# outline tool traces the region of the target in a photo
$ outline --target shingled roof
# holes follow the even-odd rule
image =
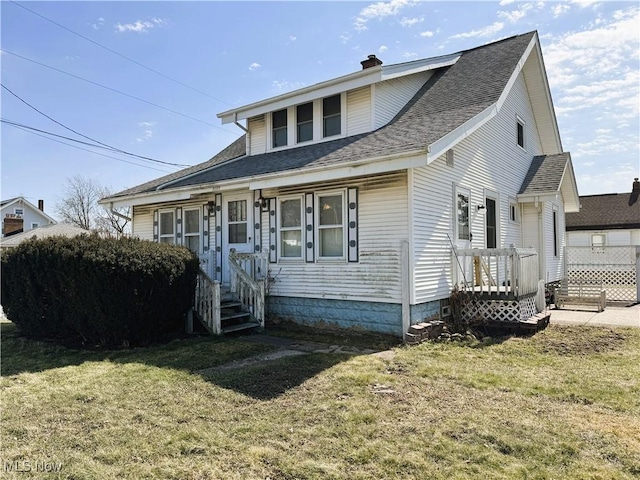
[[[640,183],[636,180],[631,193],[620,193],[584,196],[580,196],[581,207],[580,212],[566,214],[566,231],[589,230],[632,229],[640,228]]]
[[[520,190],[518,194],[529,194],[557,192],[560,188],[563,177],[567,164],[570,160],[570,154],[567,152],[553,155],[540,155],[534,157]]]
[[[365,161],[369,158],[397,155],[422,150],[426,152],[427,147],[497,102],[524,53],[536,33],[530,32],[469,50],[463,51],[456,64],[438,69],[392,121],[375,131],[330,141],[262,154],[245,156],[243,138],[238,140],[207,162],[118,193],[111,198],[166,189],[213,183],[221,181],[310,168],[336,166],[348,162]]]

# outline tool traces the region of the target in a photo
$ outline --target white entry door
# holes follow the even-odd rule
[[[237,252],[244,253],[253,253],[253,241],[252,234],[253,232],[251,194],[247,194],[227,195],[223,195],[222,230],[222,241],[223,245],[222,254],[222,283],[228,285],[230,281],[228,258],[230,250],[234,248]]]

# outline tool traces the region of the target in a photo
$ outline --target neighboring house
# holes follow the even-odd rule
[[[100,202],[107,207],[133,206],[133,235],[149,240],[186,245],[203,256],[212,255],[213,274],[223,285],[229,283],[229,252],[268,252],[270,284],[268,303],[269,313],[307,323],[324,322],[398,334],[407,333],[407,325],[441,313],[457,280],[458,261],[452,253],[454,243],[459,253],[472,247],[497,252],[503,247],[534,247],[540,255],[533,255],[534,293],[540,278],[550,282],[562,278],[565,212],[579,211],[578,194],[569,153],[563,153],[537,32],[532,32],[454,54],[386,66],[373,55],[363,62],[363,70],[218,114],[224,124],[235,123],[246,134],[206,162],[118,193]],[[495,288],[516,288],[505,280]]]
[[[0,216],[2,219],[2,237],[5,237],[23,232],[26,232],[39,227],[54,224],[57,222],[44,212],[44,200],[38,200],[38,208],[23,197],[15,197],[0,202]]]
[[[3,238],[0,242],[0,247],[3,251],[8,249],[17,247],[21,243],[30,239],[40,239],[57,236],[73,237],[84,234],[90,234],[91,232],[76,226],[62,223],[52,224],[32,229],[32,230],[13,235]]]
[[[630,193],[619,193],[583,196],[580,197],[581,208],[579,212],[568,214],[566,219],[567,241],[567,246],[589,246],[593,247],[612,246],[640,246],[640,182],[635,177]]]

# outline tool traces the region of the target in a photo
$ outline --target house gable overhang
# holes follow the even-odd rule
[[[3,210],[13,205],[21,203],[26,206],[35,213],[43,218],[47,221],[55,225],[58,222],[43,211],[39,209],[34,205],[23,197],[17,197],[5,203],[0,206]]]
[[[329,96],[392,79],[452,65],[460,58],[461,53],[454,54],[385,66],[376,66],[296,90],[280,95],[223,112],[217,115],[224,124],[232,123],[259,115]]]
[[[536,203],[542,201],[554,201],[562,198],[565,213],[572,213],[580,211],[580,201],[577,188],[577,185],[571,159],[570,154],[566,153],[560,156],[566,156],[565,164],[562,169],[562,173],[559,180],[553,188],[537,189],[527,189],[517,195],[518,202],[523,203]]]
[[[538,129],[545,154],[558,153],[562,151],[562,147],[545,69],[537,33],[535,33],[508,81],[498,101],[428,146],[428,156],[427,163],[430,163],[442,155],[448,150],[467,137],[498,114],[518,77],[522,73],[526,81],[537,124],[544,124],[544,129]]]

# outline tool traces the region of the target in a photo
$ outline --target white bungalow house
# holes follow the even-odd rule
[[[537,313],[532,297],[539,295],[539,281],[551,282],[562,277],[565,212],[578,211],[578,195],[569,153],[563,153],[537,32],[530,32],[466,51],[387,66],[371,54],[360,71],[220,113],[222,124],[234,123],[246,133],[209,161],[121,192],[100,201],[107,207],[133,206],[133,235],[153,241],[184,244],[207,260],[210,275],[222,285],[242,283],[244,277],[268,277],[268,313],[306,323],[321,322],[403,335],[411,324],[442,314],[454,284],[481,289],[490,301],[529,299],[522,319]],[[265,264],[246,261],[265,254]],[[244,276],[237,272],[243,261],[247,271]]]
[[[0,216],[2,219],[2,237],[29,231],[42,226],[51,225],[57,223],[54,219],[44,212],[44,201],[39,199],[37,207],[23,197],[16,197],[0,201]]]

